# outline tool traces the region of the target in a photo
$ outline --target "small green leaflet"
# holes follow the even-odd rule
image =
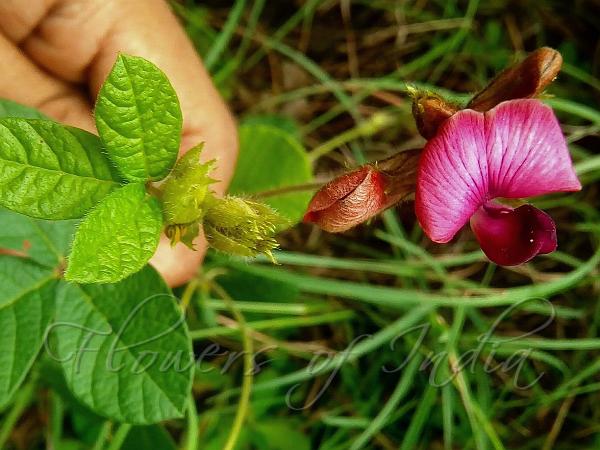
[[[122,445],[121,450],[137,450],[141,449],[164,450],[177,450],[178,448],[174,442],[172,437],[166,429],[157,423],[156,425],[146,426],[136,426],[132,427]]]
[[[56,275],[51,271],[23,258],[4,255],[0,257],[0,368],[0,408],[3,408],[23,381],[42,345],[46,330],[54,311],[54,300],[57,280]]]
[[[101,151],[100,141],[96,136],[79,129],[60,125],[51,121],[35,119],[3,118],[0,122],[0,205],[12,210],[32,217],[57,220],[79,218],[119,185],[119,180]]]
[[[191,386],[194,363],[190,339],[183,315],[168,288],[155,270],[148,266],[141,271],[117,284],[93,285],[62,284],[57,297],[57,323],[53,330],[57,338],[56,359],[61,362],[68,386],[77,398],[97,413],[117,421],[139,424],[148,424],[182,416]]]
[[[249,123],[240,127],[240,152],[235,174],[230,187],[230,192],[234,194],[263,194],[258,199],[269,205],[282,215],[294,223],[300,220],[313,193],[305,191],[286,192],[287,188],[312,182],[312,169],[306,153],[299,141],[290,133],[280,128],[260,123]],[[270,194],[279,191],[276,195]]]
[[[140,270],[152,256],[157,248],[162,228],[162,212],[157,199],[148,195],[143,184],[134,183],[125,186],[105,198],[81,223],[76,233],[65,278],[69,281],[84,283],[111,283],[116,282]]]
[[[175,91],[163,72],[150,62],[142,58],[121,54],[100,90],[95,109],[96,126],[109,156],[125,178],[131,181],[163,180],[173,166],[177,157],[181,138],[182,122],[182,115]]]

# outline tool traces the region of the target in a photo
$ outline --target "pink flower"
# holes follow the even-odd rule
[[[417,217],[426,234],[435,242],[446,243],[469,221],[482,249],[491,260],[502,265],[516,265],[526,262],[538,254],[550,253],[557,248],[555,223],[547,214],[530,205],[514,208],[498,203],[497,198],[517,199],[558,192],[581,190],[581,185],[574,171],[568,150],[558,122],[551,108],[534,99],[518,99],[504,102],[486,112],[463,110],[450,117],[440,128],[439,133],[426,144],[418,169],[415,210]]]

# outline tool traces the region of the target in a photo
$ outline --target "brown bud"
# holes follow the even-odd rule
[[[304,222],[314,223],[326,231],[331,232],[340,232],[345,231],[367,220],[411,195],[415,189],[418,161],[421,149],[398,153],[382,161],[365,165],[353,171],[344,174],[329,182],[318,191],[310,202],[304,217]]]
[[[441,97],[435,94],[429,92],[419,91],[413,89],[409,91],[413,98],[412,112],[415,119],[418,131],[426,139],[430,139],[436,134],[438,129],[443,122],[459,110],[459,107],[445,100]]]
[[[466,107],[481,112],[489,110],[501,102],[512,99],[536,97],[555,79],[562,66],[562,57],[559,52],[548,47],[542,47],[529,54],[523,61],[504,70],[486,86],[483,90],[476,94]]]

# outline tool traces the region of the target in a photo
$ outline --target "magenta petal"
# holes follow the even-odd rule
[[[569,152],[559,124],[551,108],[535,99],[521,99],[501,103],[495,108],[486,113],[486,129],[490,192],[490,197],[524,198],[556,192],[577,191],[582,188],[573,168]]]
[[[415,204],[416,215],[426,234],[435,242],[444,243],[450,241],[454,236],[468,221],[472,215],[488,198],[487,158],[485,156],[485,148],[486,138],[484,132],[485,122],[483,114],[470,110],[463,110],[450,117],[442,126],[437,135],[427,143],[420,160],[417,181]]]
[[[444,123],[436,136],[427,143],[420,162],[417,183],[415,209],[417,217],[425,232],[433,241],[442,243],[450,241],[481,205],[497,197],[517,198],[534,196],[555,192],[580,190],[581,186],[574,171],[568,150],[559,125],[550,107],[535,99],[520,99],[504,102],[484,114],[466,109],[455,114]]]
[[[525,205],[514,209],[490,202],[478,209],[471,219],[471,227],[477,238],[482,249],[489,259],[500,265],[508,266],[522,264],[539,254],[549,253],[555,250],[557,246],[556,228],[552,218],[544,212],[530,205]]]

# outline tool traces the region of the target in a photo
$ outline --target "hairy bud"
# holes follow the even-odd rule
[[[459,106],[452,103],[433,93],[410,88],[408,93],[413,97],[412,112],[415,119],[418,131],[426,139],[431,139],[437,132],[442,123],[454,114],[460,110]]]
[[[189,151],[179,159],[169,176],[160,188],[162,192],[162,198],[165,220],[168,225],[176,225],[189,224],[199,220],[203,214],[202,206],[207,197],[210,196],[209,185],[216,181],[208,176],[214,165],[214,160],[207,163],[201,163],[199,158],[204,144],[200,144]]]
[[[235,255],[252,257],[262,253],[273,259],[271,251],[279,246],[274,236],[278,230],[287,224],[286,220],[270,207],[264,204],[236,197],[212,198],[206,208],[203,225],[205,236],[210,246],[222,252]]]

